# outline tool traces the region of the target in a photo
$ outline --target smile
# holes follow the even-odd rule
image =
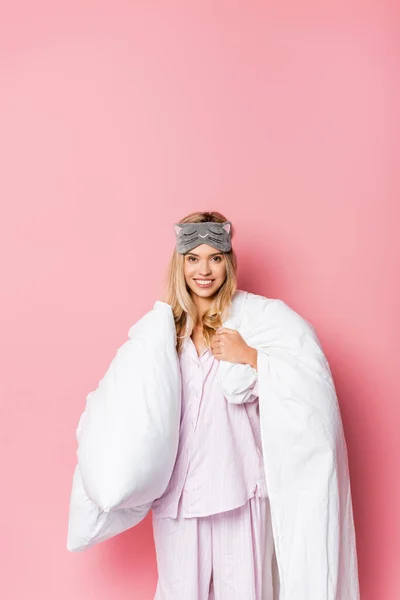
[[[203,288],[211,286],[214,280],[208,279],[195,279],[196,284]]]

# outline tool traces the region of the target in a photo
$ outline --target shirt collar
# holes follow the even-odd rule
[[[189,338],[186,338],[183,344],[182,349],[189,354],[192,359],[197,363],[199,363],[201,358],[206,355],[209,349],[210,348],[205,349],[199,357],[194,343],[190,336]]]

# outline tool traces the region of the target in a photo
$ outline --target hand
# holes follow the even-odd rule
[[[257,363],[257,353],[256,349],[249,346],[238,331],[224,327],[218,329],[214,335],[211,344],[211,349],[214,355],[217,359],[235,363],[250,364],[256,369]]]

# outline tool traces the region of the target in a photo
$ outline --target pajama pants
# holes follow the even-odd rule
[[[262,589],[262,574],[264,567],[270,573],[274,550],[273,537],[269,509],[269,499],[254,496],[239,508],[205,517],[183,518],[178,515],[178,519],[153,517],[153,529],[158,571],[158,581],[154,600],[273,600],[272,574],[266,583],[267,589]]]

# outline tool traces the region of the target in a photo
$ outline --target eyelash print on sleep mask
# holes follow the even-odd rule
[[[211,222],[191,223],[175,223],[174,228],[176,236],[176,249],[179,254],[184,254],[199,245],[204,243],[209,245],[222,252],[227,252],[231,250],[231,228],[232,224],[229,220],[222,223]]]

